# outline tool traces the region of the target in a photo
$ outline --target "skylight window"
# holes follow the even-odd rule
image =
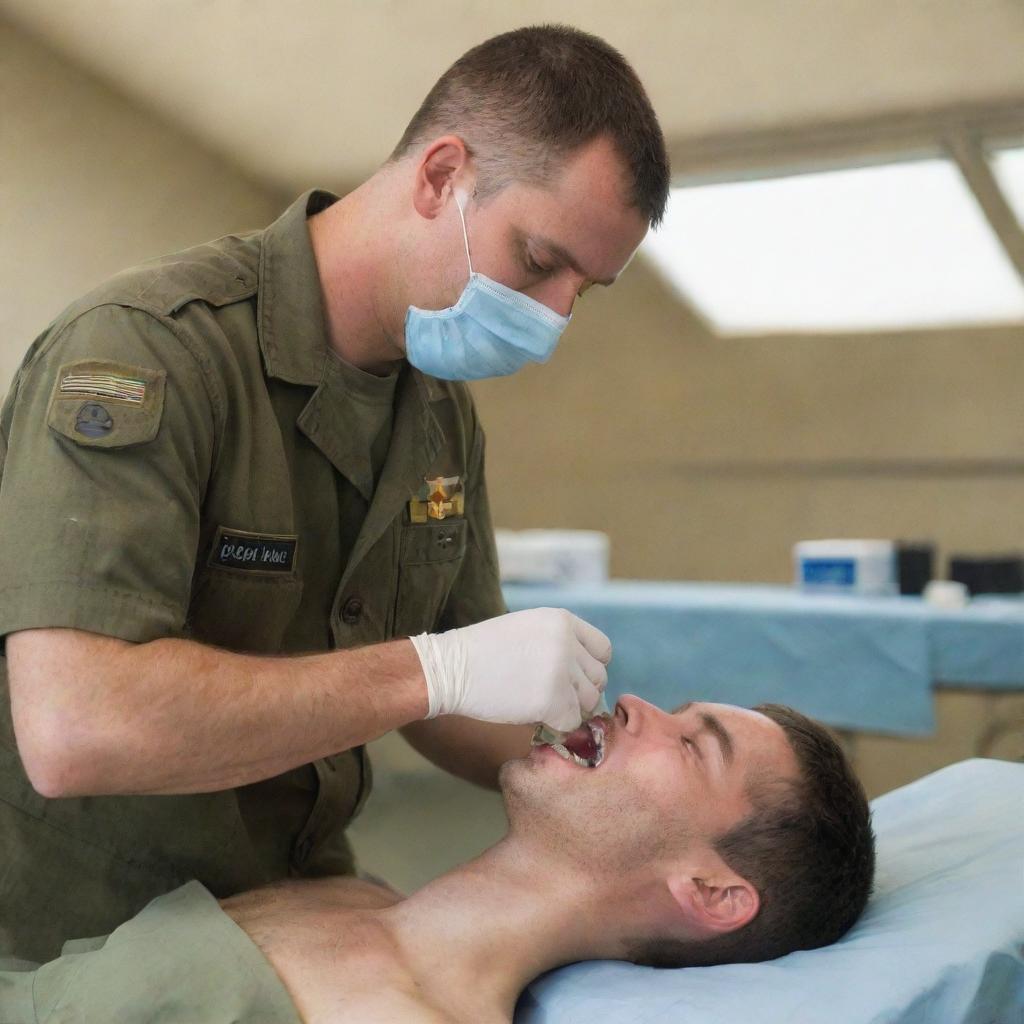
[[[1024,321],[1024,287],[955,165],[938,158],[757,180],[673,188],[663,225],[647,235],[643,251],[720,334],[857,331]]]
[[[1014,211],[1020,224],[1024,227],[1024,148],[1002,149],[992,155],[991,161],[996,178],[1007,200]]]

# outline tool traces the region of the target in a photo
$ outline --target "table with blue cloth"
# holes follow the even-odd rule
[[[760,584],[696,583],[614,580],[595,585],[505,584],[504,593],[510,610],[547,606],[567,608],[606,632],[614,644],[609,674],[608,700],[629,691],[667,710],[688,699],[752,706],[763,701],[788,704],[837,730],[862,730],[897,737],[930,736],[936,729],[935,700],[937,688],[954,687],[1009,692],[1024,690],[1024,600],[1011,596],[978,596],[962,609],[937,609],[916,596],[866,597],[806,593],[794,587]]]

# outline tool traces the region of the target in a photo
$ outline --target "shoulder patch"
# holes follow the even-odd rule
[[[55,380],[47,412],[47,424],[54,431],[83,446],[117,448],[148,442],[157,435],[164,403],[166,371],[105,360],[83,360],[61,366]]]

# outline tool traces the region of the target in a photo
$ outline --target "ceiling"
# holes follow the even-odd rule
[[[519,0],[514,4],[461,0],[288,0],[0,0],[0,13],[158,114],[174,122],[269,186],[292,195],[313,184],[339,188],[362,180],[383,161],[436,77],[464,51],[489,36],[516,26],[558,21],[599,34],[625,53],[644,81],[671,146],[701,135],[765,130],[1024,97],[1024,5],[1018,0],[639,0]]]

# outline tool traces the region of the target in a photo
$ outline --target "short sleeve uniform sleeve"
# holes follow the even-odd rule
[[[20,372],[5,404],[2,421],[6,454],[0,486],[0,636],[32,627],[71,627],[140,642],[181,633],[186,619],[199,534],[201,503],[212,463],[215,433],[213,406],[199,366],[169,326],[140,309],[105,304],[85,312],[62,328]]]
[[[27,964],[0,964],[0,1020],[7,1024],[43,1024],[67,1021],[127,1024],[151,1024],[187,1021],[191,1024],[301,1024],[299,1014],[276,972],[247,934],[222,910],[210,892],[196,880],[153,900],[138,914],[104,939],[67,943],[62,956],[32,971]]]
[[[482,428],[477,423],[468,473],[465,500],[465,515],[467,522],[467,546],[463,563],[456,578],[439,622],[439,628],[443,630],[465,626],[506,613],[507,609],[501,588],[497,554],[485,477],[485,436]]]

